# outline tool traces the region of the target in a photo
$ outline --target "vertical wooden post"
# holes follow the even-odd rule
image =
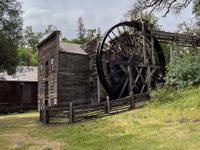
[[[131,91],[130,94],[131,99],[131,103],[130,108],[133,109],[135,108],[135,99],[133,91]]]
[[[100,92],[100,81],[98,75],[97,78],[97,100],[99,104],[100,102],[100,95],[101,97]]]
[[[129,79],[129,94],[133,89],[133,84],[132,71],[131,65],[128,65],[128,69]]]
[[[109,96],[106,97],[107,103],[107,113],[110,114],[110,100]]]
[[[178,44],[176,40],[174,43],[173,41],[173,50],[174,50],[173,54],[173,58],[177,59],[179,57],[179,53]]]
[[[42,112],[43,114],[43,123],[48,124],[49,122],[48,110],[46,106],[45,106]]]
[[[49,122],[49,110],[47,106],[46,111],[46,124],[50,123]]]
[[[73,123],[73,105],[70,101],[69,106],[69,123]]]
[[[144,59],[144,63],[145,65],[147,60],[146,49],[146,42],[145,29],[145,24],[143,20],[142,23],[142,27],[143,41],[143,53]]]
[[[151,69],[149,65],[147,68],[147,82],[148,92],[152,91],[151,90]]]
[[[44,107],[42,113],[42,122],[46,124],[46,107]]]
[[[151,51],[152,59],[152,64],[155,65],[156,64],[155,53],[154,48],[154,44],[153,31],[153,25],[149,25],[151,26],[151,49],[152,53]]]
[[[173,43],[171,43],[170,46],[170,61],[174,60],[173,59]]]
[[[43,120],[43,114],[42,116],[43,112],[42,114],[42,109],[39,110],[40,114],[40,118],[39,118],[42,123]]]

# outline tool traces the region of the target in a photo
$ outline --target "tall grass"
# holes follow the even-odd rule
[[[153,107],[158,108],[156,107],[168,108],[185,109],[187,108],[192,109],[196,109],[200,108],[200,85],[198,85],[196,86],[189,87],[182,89],[180,89],[176,90],[171,88],[167,88],[165,87],[151,92],[151,101],[150,105],[147,106],[149,107]]]

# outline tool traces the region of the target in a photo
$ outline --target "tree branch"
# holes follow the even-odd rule
[[[150,8],[150,13],[152,13],[154,11],[164,11],[164,18],[171,10],[174,13],[179,13],[184,9],[192,2],[195,0],[137,0],[134,4],[133,6],[135,9],[143,11],[144,10],[148,9],[149,10]]]

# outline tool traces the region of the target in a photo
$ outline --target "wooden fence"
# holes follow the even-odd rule
[[[107,100],[103,102],[95,104],[87,104],[83,105],[73,106],[73,103],[69,103],[69,106],[65,106],[54,108],[45,108],[41,111],[40,112],[40,119],[43,123],[47,124],[53,122],[62,122],[71,123],[80,121],[88,119],[100,117],[125,111],[133,109],[137,106],[135,105],[138,104],[148,100],[149,98],[149,94],[147,93],[142,93],[144,94],[135,95],[128,97],[114,100],[110,100],[107,96]]]

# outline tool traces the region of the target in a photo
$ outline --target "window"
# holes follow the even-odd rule
[[[54,105],[57,105],[57,100],[58,99],[54,98]]]
[[[51,93],[55,92],[54,91],[54,78],[52,78],[51,89]]]
[[[45,63],[45,75],[48,76],[49,69],[49,65],[47,60]]]
[[[43,63],[41,63],[40,66],[40,74],[42,77],[43,73]]]
[[[54,99],[51,99],[51,106],[55,105],[54,104]]]
[[[91,77],[89,77],[89,84],[90,82],[89,86],[92,87],[93,85],[93,78]]]
[[[51,71],[55,70],[54,69],[54,58],[52,56],[51,61]]]
[[[48,97],[48,81],[45,81],[45,90],[44,88],[45,97]]]

